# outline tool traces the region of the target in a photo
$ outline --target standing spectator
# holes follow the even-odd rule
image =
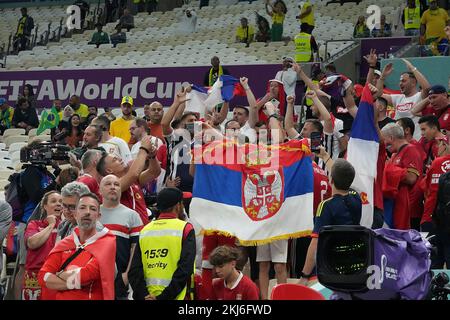
[[[67,184],[61,189],[62,203],[63,208],[62,213],[64,219],[58,226],[58,238],[59,240],[63,239],[72,234],[73,231],[77,224],[75,215],[77,202],[81,196],[89,193],[90,192],[88,188],[85,184],[78,182],[72,182]]]
[[[3,135],[4,131],[12,127],[12,121],[14,113],[14,108],[10,107],[7,103],[5,98],[0,98],[0,135]]]
[[[29,106],[36,109],[37,108],[37,104],[36,97],[34,94],[33,87],[29,84],[25,84],[23,91],[20,97],[27,99]]]
[[[79,176],[80,172],[80,168],[73,166],[69,166],[62,169],[60,169],[60,173],[58,174],[56,178],[57,190],[59,190],[67,184],[76,181]],[[55,169],[55,173],[56,175],[56,171]]]
[[[0,243],[4,244],[3,243],[3,242],[7,235],[12,221],[12,208],[9,203],[3,200],[0,200]],[[0,274],[2,273],[3,261],[3,246],[4,245],[0,246]],[[2,294],[0,291],[0,299],[3,299]]]
[[[378,97],[375,102],[375,107],[378,113],[378,125],[381,130],[386,124],[391,123],[395,122],[395,120],[387,116],[387,100],[382,97]]]
[[[98,197],[101,202],[102,199],[99,190],[99,183],[101,179],[101,175],[98,172],[96,168],[98,162],[102,155],[102,151],[94,149],[86,151],[83,155],[81,159],[82,174],[77,178],[77,181],[85,185],[89,188],[89,191],[93,193]]]
[[[111,136],[117,137],[123,139],[127,144],[130,141],[131,135],[129,131],[129,127],[131,122],[135,118],[132,114],[133,98],[129,96],[123,96],[121,103],[122,117],[118,118],[110,123],[110,132]]]
[[[156,101],[155,101],[148,105],[144,106],[144,111],[145,115],[144,118],[147,122],[150,129],[150,133],[154,136],[160,139],[165,142],[164,136],[163,134],[161,122],[164,115],[164,110],[162,104]]]
[[[241,25],[237,27],[236,32],[236,42],[239,43],[246,43],[248,46],[252,41],[253,43],[254,34],[254,30],[252,26],[248,24],[248,19],[244,17],[240,20]]]
[[[62,208],[62,199],[60,194],[56,191],[50,191],[43,196],[38,214],[31,217],[25,231],[24,237],[27,249],[27,259],[26,257],[23,291],[22,296],[24,300],[46,300],[54,298],[54,293],[44,288],[41,289],[38,284],[38,273],[48,255],[55,245],[57,234],[57,228],[61,220]]]
[[[401,74],[399,86],[400,88],[401,94],[384,94],[381,96],[388,101],[388,105],[394,106],[395,112],[394,120],[404,117],[411,117],[417,126],[418,118],[413,115],[412,110],[413,106],[423,99],[427,96],[430,85],[427,80],[419,70],[415,67],[406,59],[402,59],[408,68],[408,71]],[[385,78],[386,78],[393,72],[392,64],[387,64],[383,70],[380,78],[377,83],[377,88],[379,92],[382,92]],[[421,139],[419,130],[416,130],[414,138],[417,140]],[[421,87],[421,91],[418,91],[417,84]]]
[[[106,44],[110,43],[109,37],[107,33],[102,31],[103,25],[99,22],[94,26],[97,28],[97,32],[93,33],[91,41],[87,44],[93,44],[97,46],[97,48],[102,44]]]
[[[134,16],[129,13],[131,12],[127,9],[125,9],[122,16],[120,17],[119,24],[122,28],[125,28],[128,32],[133,28],[135,28],[134,21]]]
[[[93,119],[92,124],[100,127],[102,131],[102,138],[99,146],[103,148],[107,153],[112,154],[116,154],[120,156],[125,162],[125,163],[129,163],[132,159],[131,155],[130,150],[127,143],[121,138],[110,135],[111,126],[111,122],[105,114],[103,114]]]
[[[86,121],[89,114],[89,109],[87,105],[80,102],[80,97],[76,95],[74,95],[70,97],[69,101],[69,105],[73,110],[74,113],[78,114],[81,118],[81,122],[83,123]]]
[[[139,233],[143,226],[142,222],[137,212],[126,207],[120,203],[121,189],[119,178],[113,175],[107,175],[101,180],[100,187],[100,192],[103,199],[103,203],[100,207],[100,214],[101,212],[100,222],[116,236],[116,261],[117,275],[115,279],[115,300],[128,300],[128,272],[130,267],[136,244],[139,239]]]
[[[331,166],[332,160],[328,164],[331,168],[332,197],[320,203],[314,221],[314,227],[311,235],[312,239],[308,249],[306,261],[302,269],[299,283],[305,286],[312,275],[316,264],[316,256],[319,233],[324,226],[331,225],[359,225],[362,213],[362,202],[358,193],[350,188],[355,177],[355,171],[352,165],[347,161],[343,159],[337,159]]]
[[[157,10],[158,0],[147,0],[147,11],[149,15],[153,12],[155,12]]]
[[[318,46],[315,39],[312,35],[305,32],[305,27],[303,24],[300,29],[300,33],[297,34],[294,39],[295,46],[296,48],[295,59],[297,63],[301,63],[310,62],[314,61],[314,53],[318,54]],[[319,60],[318,55],[315,60]]]
[[[115,175],[119,178],[122,192],[121,203],[130,208],[138,212],[144,225],[149,222],[149,218],[145,201],[141,186],[158,177],[161,171],[159,163],[156,159],[156,149],[152,144],[149,137],[144,137],[141,142],[142,144],[136,159],[129,165],[125,163],[119,156],[104,153],[98,162],[97,169],[100,175],[105,176],[111,174]]]
[[[185,221],[183,198],[189,196],[175,188],[165,188],[157,196],[158,209],[160,213],[158,219],[151,222],[141,230],[129,273],[129,278],[135,300],[193,300],[193,276],[196,251],[196,244],[194,228],[191,224]],[[160,252],[156,255],[149,254],[149,252]]]
[[[118,8],[119,4],[118,5],[118,0],[105,0],[106,22],[105,20],[105,24],[113,22],[116,20]]]
[[[404,26],[405,32],[405,36],[420,36],[421,20],[421,10],[420,6],[416,6],[416,0],[408,0],[408,3],[404,10],[402,15],[401,20]]]
[[[429,9],[424,12],[421,18],[420,35],[422,44],[429,44],[435,41],[439,42],[443,39],[446,39],[446,35],[444,30],[447,24],[449,17],[447,11],[439,7],[436,0],[430,0],[429,5],[430,5]]]
[[[419,124],[421,132],[422,138],[420,142],[427,156],[424,165],[428,168],[431,164],[431,163],[437,156],[438,151],[437,138],[442,138],[444,135],[440,130],[439,122],[437,117],[432,115],[427,115],[419,118]]]
[[[386,23],[386,17],[383,13],[380,17],[380,24],[379,26],[375,26],[371,33],[372,37],[389,37],[392,35],[391,24]]]
[[[271,41],[283,41],[283,25],[285,17],[287,12],[287,8],[285,4],[282,0],[277,0],[274,4],[270,4],[269,0],[266,0],[266,6],[265,6],[267,14],[272,17],[271,37]],[[269,6],[271,10],[269,12]]]
[[[86,1],[82,0],[78,0],[76,1],[75,1],[74,5],[78,6],[80,9],[80,15],[81,21],[80,26],[81,24],[81,30],[85,29],[84,28],[84,25],[87,13],[89,12],[90,8],[89,4]]]
[[[291,96],[295,97],[295,91],[297,80],[297,74],[292,68],[293,62],[294,64],[294,59],[290,57],[283,57],[282,60],[282,70],[277,72],[276,76],[275,74],[275,79],[282,82],[283,83],[285,92],[287,96]]]
[[[235,248],[227,246],[221,246],[214,249],[209,258],[210,263],[214,268],[218,279],[214,279],[213,284],[213,288],[211,300],[259,300],[259,295],[258,288],[254,282],[236,268],[237,261],[239,260],[239,250]]]
[[[387,151],[392,152],[392,157],[386,164],[384,172],[383,185],[383,193],[385,198],[395,199],[392,215],[393,217],[392,227],[396,229],[405,230],[410,229],[411,225],[411,218],[410,195],[418,179],[422,175],[423,165],[422,158],[416,147],[406,141],[403,129],[399,124],[392,123],[386,125],[381,131],[382,135]]]
[[[25,129],[27,134],[33,128],[37,128],[39,125],[39,121],[36,110],[35,108],[30,107],[28,102],[26,98],[19,98],[12,120],[13,127]]]
[[[301,10],[300,15],[295,18],[300,19],[301,25],[306,33],[311,34],[315,26],[314,13],[313,8],[314,10],[314,6],[310,3],[310,0],[306,0],[303,4],[303,6],[298,5]]]
[[[28,16],[27,8],[21,8],[22,17],[19,19],[17,28],[16,33],[13,40],[15,44],[13,44],[15,52],[26,50],[31,36],[31,33],[34,27],[34,21],[32,17]]]
[[[358,20],[354,28],[353,35],[354,38],[366,38],[370,36],[370,31],[368,28],[366,24],[366,21],[364,16],[359,16]]]
[[[56,291],[55,300],[114,300],[114,284],[116,241],[114,236],[106,227],[97,232],[96,225],[100,218],[100,204],[95,195],[89,193],[80,197],[75,214],[78,226],[71,235],[59,242],[49,255],[39,273],[39,285]],[[68,279],[72,280],[76,285],[72,285]],[[83,245],[83,250],[79,250],[80,245]]]
[[[185,9],[187,10],[183,10],[181,18],[179,24],[179,33],[183,34],[190,35],[196,31],[197,19],[197,13],[192,9]]]
[[[102,131],[100,127],[94,125],[90,125],[84,130],[82,146],[80,148],[76,148],[70,151],[76,156],[76,160],[80,160],[85,152],[90,149],[96,149],[101,148],[103,151],[104,149],[98,146],[101,141],[102,135]],[[79,168],[81,168],[81,163],[71,163],[72,165],[76,165]]]
[[[204,80],[204,82],[203,80],[205,86],[210,87],[219,79],[221,75],[228,75],[230,74],[228,70],[224,68],[220,65],[220,61],[218,57],[216,56],[215,56],[211,58],[211,63],[212,67],[210,69],[206,74],[205,72]]]
[[[256,22],[258,30],[256,34],[255,35],[255,40],[258,42],[264,42],[268,43],[270,41],[271,37],[271,32],[270,25],[266,18],[265,18],[257,13],[256,14]]]
[[[115,28],[116,32],[110,36],[111,43],[112,43],[114,47],[116,47],[118,43],[126,43],[126,33],[122,31],[122,26],[119,22],[119,24],[117,24]]]
[[[424,99],[420,102],[414,105],[411,111],[415,116],[429,115],[433,115],[437,116],[439,120],[440,128],[444,130],[450,131],[450,105],[447,91],[444,86],[440,85],[433,85],[428,92],[428,97]]]
[[[165,145],[161,139],[152,135],[147,123],[144,119],[137,118],[131,122],[130,127],[130,132],[132,136],[136,142],[133,146],[131,150],[131,156],[134,160],[136,158],[138,153],[141,146],[141,141],[145,136],[149,136],[153,145],[157,148],[157,157],[160,162],[165,164],[167,155],[167,149]],[[165,165],[162,166],[165,168]]]

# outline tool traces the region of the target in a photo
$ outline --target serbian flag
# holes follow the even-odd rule
[[[204,117],[206,110],[206,106],[205,101],[208,97],[208,89],[194,84],[192,85],[191,86],[191,91],[187,93],[186,98],[186,100],[187,98],[185,111],[199,113],[201,117]]]
[[[367,83],[363,90],[358,110],[352,126],[350,139],[348,145],[347,160],[354,166],[356,175],[352,186],[360,195],[362,202],[362,210],[361,225],[371,229],[373,220],[374,202],[374,184],[377,173],[377,164],[379,144],[379,138],[374,121],[374,114],[373,97]]]
[[[224,141],[215,141],[194,150],[195,175],[193,190],[193,197],[190,207],[190,219],[201,228],[203,235],[215,232],[229,236],[235,236],[244,246],[259,245],[282,239],[295,238],[310,235],[313,227],[313,169],[309,148],[301,141],[293,140],[283,144],[273,146],[248,144],[242,145],[229,140]]]

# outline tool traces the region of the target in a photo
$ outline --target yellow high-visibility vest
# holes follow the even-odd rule
[[[296,35],[294,40],[296,48],[295,59],[297,63],[302,62],[309,62],[311,59],[311,53],[312,55],[311,46],[311,35],[303,32],[300,33]]]
[[[420,27],[420,8],[421,7],[417,6],[413,9],[406,7],[404,10],[405,21],[405,25],[404,26],[405,30],[412,29],[419,29]]]
[[[173,275],[177,268],[182,249],[183,231],[187,222],[177,219],[163,219],[152,221],[143,228],[140,233],[139,242],[144,273],[147,288],[149,293],[154,296],[158,296],[170,284]],[[176,300],[183,300],[186,295],[187,289],[186,285],[176,298]]]

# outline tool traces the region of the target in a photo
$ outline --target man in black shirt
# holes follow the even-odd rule
[[[387,116],[387,112],[386,111],[388,102],[387,101],[387,100],[382,97],[378,97],[375,102],[375,106],[378,112],[378,123],[380,130],[386,125],[389,123],[395,122],[395,120]]]
[[[318,207],[315,219],[313,232],[311,236],[312,238],[308,251],[306,261],[301,273],[300,284],[306,285],[309,278],[314,271],[318,239],[319,233],[322,227],[329,225],[360,225],[362,210],[362,203],[359,194],[349,188],[353,182],[355,175],[355,171],[352,165],[347,161],[343,159],[336,159],[331,170],[332,197],[321,202]]]

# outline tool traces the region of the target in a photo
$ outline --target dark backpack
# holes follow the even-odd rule
[[[10,182],[5,191],[5,201],[9,203],[12,208],[12,221],[21,221],[24,214],[25,194],[23,190],[21,178],[22,174],[17,172],[11,175],[8,179]]]
[[[439,179],[437,199],[437,203],[433,217],[438,227],[446,232],[450,232],[450,171],[441,175]]]

